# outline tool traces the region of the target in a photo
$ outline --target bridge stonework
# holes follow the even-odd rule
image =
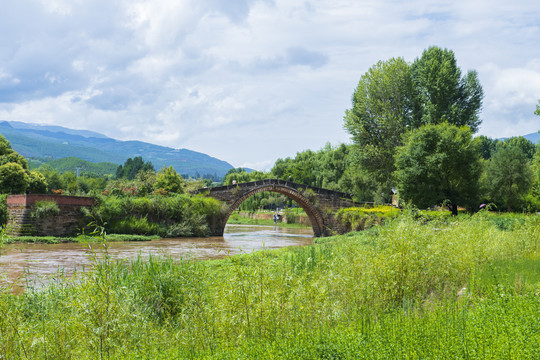
[[[223,235],[225,226],[230,216],[240,205],[243,201],[257,193],[266,191],[279,193],[288,197],[294,201],[303,208],[311,222],[315,237],[323,237],[345,232],[335,219],[334,214],[336,210],[345,207],[351,207],[356,205],[352,198],[351,194],[313,187],[289,181],[276,179],[265,179],[256,181],[225,186],[200,189],[194,192],[215,198],[226,203],[228,206],[226,213],[222,219],[215,219],[211,227],[212,235],[219,236]]]

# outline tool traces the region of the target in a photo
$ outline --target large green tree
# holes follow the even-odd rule
[[[29,178],[27,173],[23,167],[18,163],[13,162],[9,162],[0,166],[0,193],[15,194],[20,194],[25,192],[27,188],[29,182]]]
[[[420,58],[416,59],[411,66],[415,92],[415,112],[414,116],[416,125],[429,124],[435,124],[446,122],[459,126],[469,126],[475,133],[481,122],[479,114],[482,105],[483,93],[476,71],[469,71],[463,76],[455,58],[454,52],[448,49],[444,49],[434,46],[425,50]]]
[[[9,142],[0,134],[0,193],[5,193],[14,194],[23,193],[27,191],[34,192],[43,192],[46,187],[45,178],[40,174],[36,172],[29,172],[27,161],[24,157],[13,150]]]
[[[380,61],[369,69],[361,78],[352,97],[352,107],[346,111],[344,119],[344,127],[351,135],[356,148],[357,158],[361,166],[371,172],[379,182],[388,182],[394,169],[394,163],[393,156],[395,147],[401,145],[401,135],[413,126],[413,104],[414,88],[409,64],[402,58],[393,58],[387,61]]]
[[[14,150],[12,148],[8,140],[0,134],[0,166],[9,163],[16,163],[20,165],[24,170],[28,169],[27,160],[23,156],[19,154]]]
[[[395,177],[400,198],[405,201],[410,201],[415,205],[421,208],[426,208],[435,205],[447,205],[453,214],[457,214],[458,205],[465,206],[472,210],[478,196],[478,182],[481,171],[480,158],[478,154],[478,143],[472,141],[472,131],[467,127],[459,127],[445,123],[434,125],[425,125],[407,134],[404,146],[397,148]]]
[[[368,70],[361,78],[352,98],[352,108],[346,111],[344,122],[345,129],[351,134],[354,145],[355,158],[362,170],[378,183],[379,193],[389,189],[393,179],[392,174],[395,170],[394,154],[396,146],[402,146],[402,135],[406,132],[427,124],[437,124],[446,122],[458,126],[466,125],[475,132],[481,122],[478,115],[482,105],[483,91],[475,71],[468,71],[464,77],[457,63],[453,51],[436,47],[430,47],[410,65],[401,58],[394,58],[387,61],[380,61]]]
[[[518,204],[523,196],[528,193],[533,179],[532,171],[526,154],[520,146],[521,144],[517,143],[499,147],[488,164],[486,171],[486,188],[491,200],[497,204],[504,204],[510,212],[512,208]]]

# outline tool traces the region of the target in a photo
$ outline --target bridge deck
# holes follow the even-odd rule
[[[305,189],[309,189],[317,194],[324,195],[329,195],[338,196],[338,197],[352,200],[352,194],[332,190],[309,186],[304,184],[301,184],[290,181],[278,179],[264,179],[255,181],[215,187],[209,187],[197,190],[193,192],[194,194],[201,193],[208,191],[212,192],[216,192],[232,190],[237,188],[244,189],[262,186],[278,185],[294,189],[297,191],[301,191]]]

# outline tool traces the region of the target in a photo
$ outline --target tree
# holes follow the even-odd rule
[[[134,179],[139,171],[148,171],[150,170],[155,172],[155,169],[151,162],[144,162],[142,157],[138,156],[140,157],[128,158],[122,167],[120,164],[116,172],[116,179],[122,178],[126,178],[130,180]]]
[[[154,185],[156,189],[162,189],[170,193],[175,193],[179,194],[183,193],[184,180],[176,171],[172,166],[162,169],[158,172],[156,181]]]
[[[532,181],[531,188],[534,196],[540,198],[540,145],[537,145],[537,149],[534,156],[531,166],[532,174]]]
[[[40,166],[39,170],[41,174],[43,174],[45,178],[46,184],[47,182],[48,191],[64,189],[66,185],[63,179],[59,173],[49,165],[45,163],[45,165]]]
[[[27,160],[13,149],[8,141],[0,134],[0,193],[8,193],[12,194],[23,193],[26,191],[28,185],[29,179],[28,167]]]
[[[521,136],[513,137],[504,140],[500,145],[504,147],[516,147],[520,149],[520,150],[525,156],[528,160],[532,160],[536,151],[536,147],[532,142],[525,138]]]
[[[378,189],[375,194],[388,193],[393,179],[392,174],[395,170],[394,156],[396,147],[403,145],[402,134],[428,124],[437,124],[446,122],[458,126],[468,126],[475,132],[480,124],[479,113],[482,104],[483,92],[476,71],[470,71],[462,77],[460,69],[457,65],[454,53],[450,50],[434,47],[430,47],[410,65],[401,58],[380,61],[366,72],[361,78],[352,98],[352,108],[346,111],[344,128],[352,135],[355,156],[358,166],[376,181]]]
[[[478,115],[482,105],[483,93],[476,71],[468,71],[464,77],[461,76],[461,71],[457,64],[454,51],[433,46],[425,50],[420,58],[416,59],[412,65],[412,74],[415,92],[415,112],[414,116],[416,125],[427,124],[436,124],[446,122],[459,126],[469,126],[475,133],[481,122]]]
[[[403,144],[401,137],[404,132],[413,126],[413,83],[409,64],[403,58],[393,58],[385,62],[380,61],[369,69],[361,78],[352,97],[352,107],[346,111],[344,119],[344,127],[352,136],[360,165],[372,173],[379,182],[387,183],[395,169],[393,156],[395,147]]]
[[[531,184],[533,175],[526,155],[521,148],[518,143],[512,145],[499,147],[489,163],[486,171],[487,191],[491,198],[496,203],[505,204],[509,213],[513,205],[517,205],[523,195],[529,191]]]
[[[0,193],[17,194],[25,193],[29,180],[27,173],[23,167],[18,163],[13,162],[9,162],[0,166]]]
[[[134,183],[137,190],[139,196],[145,196],[152,193],[156,188],[157,176],[154,170],[148,170],[144,171],[140,170],[136,175]],[[183,179],[171,166],[172,170],[176,176],[180,178],[183,185]],[[183,193],[181,191],[177,193]]]
[[[493,139],[483,135],[480,135],[473,140],[477,143],[479,148],[480,154],[481,155],[483,159],[488,160],[491,158],[492,154],[494,154],[496,150],[497,146],[497,144],[501,141],[497,140],[493,140]]]
[[[9,163],[17,163],[25,170],[29,169],[28,168],[27,160],[23,156],[19,154],[14,150],[12,148],[8,140],[0,134],[0,166]]]
[[[467,127],[458,127],[445,123],[434,125],[426,125],[407,134],[404,147],[397,147],[395,176],[399,195],[402,200],[410,201],[418,207],[425,208],[435,205],[447,205],[453,214],[457,214],[458,205],[467,206],[470,210],[475,204],[479,188],[478,181],[481,170],[477,143],[472,141],[472,131]]]
[[[223,185],[231,185],[235,180],[237,184],[238,183],[243,183],[248,182],[270,178],[269,174],[260,171],[256,171],[248,172],[244,169],[238,167],[238,171],[233,172],[229,171],[223,180]]]
[[[38,171],[30,171],[28,175],[28,191],[31,193],[38,193],[43,194],[47,192],[47,183],[44,175],[42,174]]]

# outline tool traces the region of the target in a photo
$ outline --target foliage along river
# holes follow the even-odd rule
[[[267,226],[245,225],[227,225],[223,237],[193,238],[174,238],[137,242],[109,242],[109,253],[113,259],[130,259],[139,256],[157,255],[170,256],[177,259],[184,258],[190,258],[200,260],[215,259],[239,253],[247,253],[258,250],[284,247],[289,246],[301,246],[311,244],[313,240],[313,233],[311,228],[290,228]],[[92,263],[88,245],[77,243],[63,243],[61,244],[16,244],[6,245],[0,252],[0,282],[19,280],[24,279],[37,285],[49,275],[56,274],[60,271],[67,275],[72,274],[74,270],[81,271],[84,267]],[[93,246],[98,249],[98,243]]]

